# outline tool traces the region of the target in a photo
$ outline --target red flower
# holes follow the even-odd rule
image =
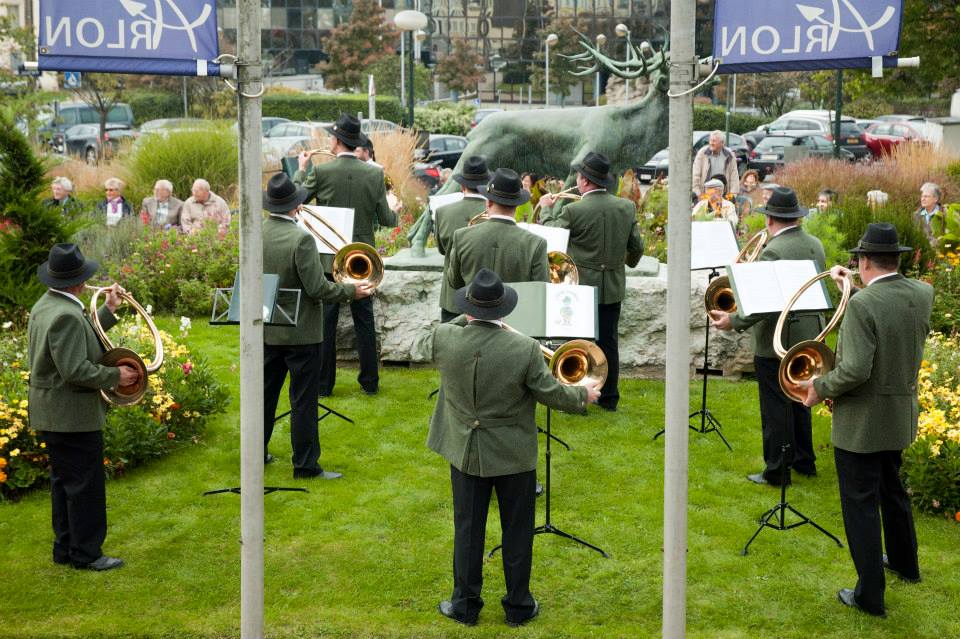
[[[184,376],[188,376],[191,372],[193,367],[192,362],[188,361],[184,363],[181,366]]]
[[[170,405],[170,409],[173,410],[177,410],[181,407],[179,403],[173,403]]]
[[[173,440],[176,436],[174,432],[170,431],[167,434],[168,439]]]

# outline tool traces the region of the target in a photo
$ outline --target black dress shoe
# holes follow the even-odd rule
[[[600,408],[608,412],[617,412],[617,406],[613,405],[597,403],[596,405]]]
[[[361,388],[362,393],[369,396],[373,396],[378,394],[379,390],[378,388],[371,389]]]
[[[779,480],[773,481],[769,480],[765,478],[762,472],[761,473],[751,474],[747,475],[747,479],[752,482],[757,484],[764,485],[768,485],[774,487],[779,487],[781,484]],[[786,485],[790,485],[791,481],[789,479],[786,483]]]
[[[806,470],[795,468],[793,470],[803,476],[809,478],[813,478],[817,477],[817,472],[815,468],[811,470]]]
[[[471,620],[459,617],[454,611],[452,602],[448,600],[443,600],[438,605],[438,611],[444,616],[457,622],[467,626],[474,626],[478,623],[476,618]]]
[[[274,457],[272,454],[266,453],[264,457],[264,464],[266,465],[271,463],[274,461]]]
[[[883,553],[882,558],[882,563],[884,568],[889,571],[903,581],[909,583],[918,583],[922,580],[920,576],[914,577],[909,577],[897,570],[891,567],[887,555]]]
[[[511,627],[518,627],[525,624],[539,615],[540,609],[540,605],[538,601],[534,599],[534,608],[526,617],[519,620],[512,620],[508,618],[506,620],[507,625]]]
[[[542,484],[538,481],[536,483],[535,490],[535,494],[537,498],[541,497],[542,496],[544,492],[544,488]]]
[[[839,601],[846,606],[860,610],[868,614],[886,619],[886,614],[884,610],[876,611],[872,611],[862,607],[856,600],[854,590],[846,588],[843,588],[838,591],[837,596]]]
[[[71,563],[70,557],[60,557],[54,556],[52,561],[56,564],[61,565],[66,565]]]
[[[104,571],[118,568],[124,565],[123,559],[103,555],[92,562],[84,564],[74,564],[74,567],[78,569],[87,569],[97,571]]]
[[[338,479],[342,477],[342,473],[331,471],[325,471],[322,469],[306,470],[308,469],[294,469],[293,474],[293,479],[312,479],[317,478],[327,480]]]

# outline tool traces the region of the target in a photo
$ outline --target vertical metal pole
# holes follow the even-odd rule
[[[261,94],[262,87],[260,9],[260,0],[238,0],[238,78],[240,218],[240,374],[241,538],[241,639],[262,639],[264,635],[264,523],[263,478],[264,442],[263,423],[263,350],[261,206]]]
[[[690,198],[692,179],[692,140],[693,118],[692,94],[670,99],[669,131],[670,167],[668,229],[668,266],[665,415],[664,516],[663,540],[664,556],[662,634],[663,639],[682,639],[685,635],[686,586],[688,433],[690,367]],[[671,61],[670,90],[672,94],[684,93],[693,86],[696,57],[694,49],[695,0],[672,0],[671,5]]]
[[[624,79],[625,94],[625,98],[624,102],[625,106],[629,101],[630,97],[630,81],[629,77]],[[631,34],[628,29],[626,37],[626,46],[625,61],[629,61],[629,55],[631,44]]]
[[[544,108],[549,108],[550,81],[550,55],[549,57],[550,47],[549,42],[545,42],[545,99]]]
[[[187,77],[183,75],[182,80],[182,92],[183,108],[184,118],[188,118],[188,105],[187,82]]]
[[[409,31],[409,38],[410,40],[408,48],[409,62],[409,73],[407,91],[408,89],[408,127],[412,129],[414,125],[415,81],[414,41],[415,43],[414,31]]]
[[[836,75],[836,101],[835,108],[834,139],[834,157],[839,159],[840,155],[841,118],[843,94],[843,69],[838,69]]]
[[[402,108],[403,101],[406,94],[405,90],[405,69],[406,65],[405,44],[405,33],[401,32],[400,37],[400,103]]]

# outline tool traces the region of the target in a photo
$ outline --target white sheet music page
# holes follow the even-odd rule
[[[817,275],[817,269],[815,263],[810,260],[781,260],[772,262],[775,266],[781,291],[784,298],[784,306],[805,283]],[[794,305],[792,309],[796,311],[809,310],[825,310],[833,308],[821,282],[808,287]]]
[[[557,227],[546,226],[538,224],[518,223],[517,226],[545,239],[547,243],[547,252],[558,251],[566,254],[569,240],[569,229]]]
[[[428,196],[429,209],[434,221],[436,220],[436,213],[437,209],[448,204],[458,202],[464,199],[464,195],[462,191],[458,192],[441,195]]]
[[[725,266],[734,262],[740,250],[736,238],[733,226],[729,221],[696,221],[691,223],[691,270],[708,269]]]
[[[308,227],[325,238],[335,247],[339,248],[344,245],[343,241],[330,229],[309,213],[312,212],[321,217],[334,227],[348,242],[352,242],[354,218],[354,209],[342,207],[332,207],[303,205],[309,212],[301,211],[298,215],[297,225],[309,232]],[[337,253],[311,233],[320,254],[333,254]]]
[[[780,260],[776,261],[731,264],[727,266],[727,270],[734,284],[738,305],[738,313],[742,316],[781,312],[794,293],[807,281],[817,275],[816,264],[811,260]],[[807,289],[798,302],[793,306],[793,310],[822,310],[831,308],[822,286],[814,285]]]
[[[596,334],[595,320],[596,314],[596,288],[589,286],[558,284],[545,284],[546,290],[545,317],[545,332],[548,337],[595,338]]]

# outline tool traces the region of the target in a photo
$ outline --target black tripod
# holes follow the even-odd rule
[[[722,424],[712,413],[707,406],[707,385],[708,376],[721,373],[710,368],[709,356],[710,319],[708,315],[705,327],[705,337],[704,360],[702,370],[702,390],[701,409],[689,415],[689,420],[700,417],[699,427],[691,423],[688,428],[702,434],[716,432],[728,449],[732,452],[732,448],[721,431]],[[718,272],[715,267],[709,274],[708,282],[719,276]],[[654,435],[654,440],[665,433],[663,429]]]
[[[554,534],[573,541],[596,551],[606,558],[610,557],[604,550],[583,540],[552,525],[551,520],[551,440],[555,439],[569,450],[570,448],[566,443],[552,435],[551,428],[551,409],[547,407],[546,430],[540,432],[545,432],[546,436],[546,475],[544,491],[545,503],[545,523],[535,528],[533,534]],[[498,545],[489,552],[488,557],[492,557],[502,545]]]
[[[787,432],[787,437],[781,442],[780,471],[780,500],[775,506],[765,512],[760,518],[758,528],[747,542],[741,554],[745,556],[748,552],[749,546],[765,527],[783,531],[809,524],[837,543],[838,547],[843,547],[838,538],[789,504],[786,500],[786,492],[789,481],[793,454],[789,454],[794,446],[794,430],[792,401],[787,396],[788,400],[785,405],[785,418],[783,422]],[[791,312],[786,323],[787,344],[790,344],[790,327],[797,319],[795,314]],[[799,517],[800,521],[789,524],[784,523],[787,510]]]
[[[330,415],[333,415],[351,424],[355,424],[354,420],[318,401],[318,409],[324,410],[323,414],[318,415],[317,424]],[[292,409],[291,409],[275,417],[273,422],[275,422],[291,414]]]

